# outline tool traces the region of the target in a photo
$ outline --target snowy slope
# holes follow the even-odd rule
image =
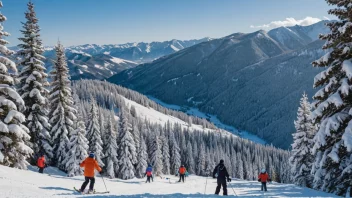
[[[15,169],[3,166],[0,166],[0,197],[5,198],[29,198],[66,197],[128,197],[132,198],[137,197],[218,197],[213,195],[216,185],[215,180],[211,178],[200,177],[191,175],[186,179],[186,183],[177,183],[177,178],[174,176],[168,176],[172,180],[168,180],[157,177],[153,183],[146,184],[144,179],[121,180],[119,179],[104,179],[107,187],[110,193],[102,195],[81,195],[73,191],[73,187],[79,188],[83,181],[83,176],[73,177],[65,177],[63,173],[51,167],[45,174],[40,174],[36,172]],[[265,193],[265,197],[335,197],[329,194],[295,186],[291,184],[282,184],[274,183],[268,185],[268,192]],[[228,194],[240,197],[263,197],[264,195],[260,190],[260,185],[258,182],[250,181],[235,180],[229,184]],[[101,177],[97,175],[95,187],[96,191],[106,191]]]
[[[267,144],[267,142],[261,138],[253,134],[246,131],[243,131],[239,130],[232,126],[222,123],[216,116],[204,113],[199,110],[200,109],[187,107],[186,113],[189,115],[195,116],[200,118],[204,118],[208,120],[212,123],[222,131],[230,132],[235,135],[245,139],[247,139],[260,144]],[[177,105],[168,104],[163,102],[162,101],[151,96],[148,96],[148,98],[165,107],[174,110],[183,111],[181,110],[184,109]],[[199,131],[199,127],[203,127],[199,125],[192,125],[194,129],[198,129]],[[189,126],[184,121],[180,120],[182,125],[185,126]],[[161,114],[165,116],[167,115]],[[170,117],[172,116],[167,116]]]
[[[180,124],[184,129],[189,128],[192,130],[204,131],[209,132],[220,132],[224,134],[233,134],[236,136],[253,141],[253,142],[265,145],[267,142],[257,136],[252,134],[245,131],[240,131],[233,127],[228,125],[224,124],[217,119],[216,116],[212,116],[206,115],[195,108],[192,108],[187,111],[187,114],[202,118],[207,118],[219,128],[215,130],[207,128],[203,129],[202,125],[197,125],[193,124],[190,126],[184,121],[178,118],[168,115],[162,113],[152,108],[148,108],[133,101],[121,96],[124,100],[126,105],[130,108],[134,106],[136,110],[138,116],[142,119],[146,118],[148,120],[152,123],[156,123],[159,124],[164,125],[168,122],[173,125],[174,124]],[[163,106],[175,110],[179,110],[182,108],[174,108],[178,105],[168,105],[154,98],[150,97],[154,101]]]
[[[137,63],[119,58],[106,54],[96,54],[92,55],[80,50],[66,48],[65,52],[70,73],[71,78],[75,80],[76,79],[82,79],[80,78],[89,79],[103,79],[109,77],[122,71],[126,69],[132,68],[138,65]],[[50,72],[53,62],[56,57],[54,50],[50,48],[43,53],[46,58],[45,63]]]

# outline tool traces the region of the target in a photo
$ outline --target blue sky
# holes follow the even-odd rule
[[[327,13],[329,7],[324,0],[32,0],[35,4],[40,26],[42,30],[42,38],[45,45],[54,45],[59,38],[65,46],[91,43],[100,44],[116,44],[130,42],[140,42],[161,41],[173,39],[193,39],[206,37],[219,38],[237,32],[251,32],[263,28],[269,29],[274,27],[278,24],[289,24],[293,21],[300,23],[306,23],[316,18],[323,19],[327,17],[332,18]],[[2,12],[9,19],[3,26],[11,35],[7,40],[11,42],[10,46],[19,44],[17,38],[20,37],[21,21],[24,21],[24,14],[28,0],[2,0],[4,5]],[[299,21],[309,16],[314,18],[308,18],[304,21]],[[289,20],[285,18],[294,18]]]

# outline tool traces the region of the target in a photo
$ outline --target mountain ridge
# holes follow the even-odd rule
[[[309,64],[323,54],[321,47],[323,43],[312,36],[314,32],[324,30],[322,34],[328,31],[323,21],[311,26],[297,26],[274,29],[268,32],[260,30],[249,34],[236,33],[222,38],[204,42],[146,64],[142,64],[132,69],[126,70],[108,79],[108,81],[127,87],[159,99],[167,103],[175,105],[196,107],[204,112],[218,116],[220,120],[237,128],[251,132],[280,147],[287,148],[292,139],[291,134],[294,130],[293,122],[298,107],[300,95],[305,91],[309,94],[313,93],[312,85],[314,76],[318,71]],[[280,38],[276,33],[284,30]]]

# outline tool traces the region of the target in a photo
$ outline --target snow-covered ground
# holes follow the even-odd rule
[[[64,197],[121,197],[125,198],[150,197],[218,197],[213,195],[216,185],[216,179],[194,176],[187,177],[185,183],[178,183],[176,176],[169,176],[171,180],[159,178],[155,178],[153,183],[145,183],[145,179],[119,180],[121,179],[104,179],[107,187],[110,192],[109,194],[81,195],[73,190],[73,187],[79,188],[83,181],[83,177],[65,177],[65,174],[53,168],[47,168],[45,174],[38,174],[36,168],[30,167],[30,171],[21,170],[0,166],[0,198],[29,198]],[[230,196],[245,197],[334,197],[333,195],[295,186],[291,184],[268,184],[268,192],[264,193],[260,191],[260,183],[252,181],[233,180],[229,185],[228,192]],[[96,191],[106,191],[101,177],[97,175],[95,187]]]
[[[234,127],[223,123],[214,115],[206,114],[200,111],[196,108],[187,107],[187,111],[185,112],[189,115],[192,115],[198,117],[207,119],[220,129],[223,129],[241,137],[245,139],[247,139],[260,144],[266,144],[267,142],[259,137],[246,131],[239,130]],[[148,98],[159,104],[164,107],[171,109],[180,111],[182,109],[179,105],[168,104],[160,100],[149,95]]]

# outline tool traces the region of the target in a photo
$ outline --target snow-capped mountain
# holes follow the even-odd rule
[[[66,55],[71,77],[71,79],[82,79],[80,78],[89,79],[103,79],[109,77],[122,71],[126,69],[132,68],[138,65],[137,63],[130,61],[111,56],[106,54],[98,54],[92,55],[81,51],[66,49]],[[50,72],[54,59],[55,61],[55,51],[52,49],[48,49],[43,53],[46,58],[45,62],[48,69]]]
[[[272,38],[281,44],[284,49],[288,50],[292,50],[297,49],[306,45],[318,39],[319,34],[322,34],[327,33],[328,29],[326,28],[325,23],[328,21],[322,21],[315,24],[308,26],[300,26],[298,25],[290,27],[280,27],[272,30],[268,32],[271,38]]]
[[[193,40],[189,40],[183,41],[174,39],[169,41],[159,42],[143,43],[145,42],[135,43],[131,43],[112,45],[98,45],[92,44],[76,46],[68,47],[69,50],[74,50],[86,53],[92,55],[105,54],[139,63],[143,63],[150,62],[163,56],[168,55],[183,49],[202,42],[211,40],[209,38],[202,38],[204,39]]]
[[[126,69],[132,68],[141,63],[150,62],[160,57],[171,54],[188,47],[205,41],[209,41],[209,38],[202,38],[204,39],[186,41],[174,40],[162,42],[142,43],[129,43],[117,45],[99,45],[91,44],[68,47],[66,49],[66,55],[72,79],[105,79]],[[55,50],[51,47],[46,47],[43,55],[47,58],[45,62],[48,69],[50,70],[54,59],[55,59]],[[11,49],[16,50],[16,47]]]
[[[221,38],[198,44],[150,63],[141,65],[124,71],[110,78],[109,81],[128,87],[159,99],[170,104],[185,106],[197,107],[202,111],[216,116],[222,121],[243,130],[252,132],[279,147],[288,148],[292,138],[291,134],[294,130],[293,121],[297,111],[301,94],[306,91],[310,97],[313,93],[312,85],[314,76],[320,71],[311,66],[311,62],[319,57],[324,53],[321,49],[322,43],[315,34],[328,32],[328,28],[324,26],[324,21],[310,26],[298,26],[274,29],[268,32],[260,31],[248,34],[237,33]]]

